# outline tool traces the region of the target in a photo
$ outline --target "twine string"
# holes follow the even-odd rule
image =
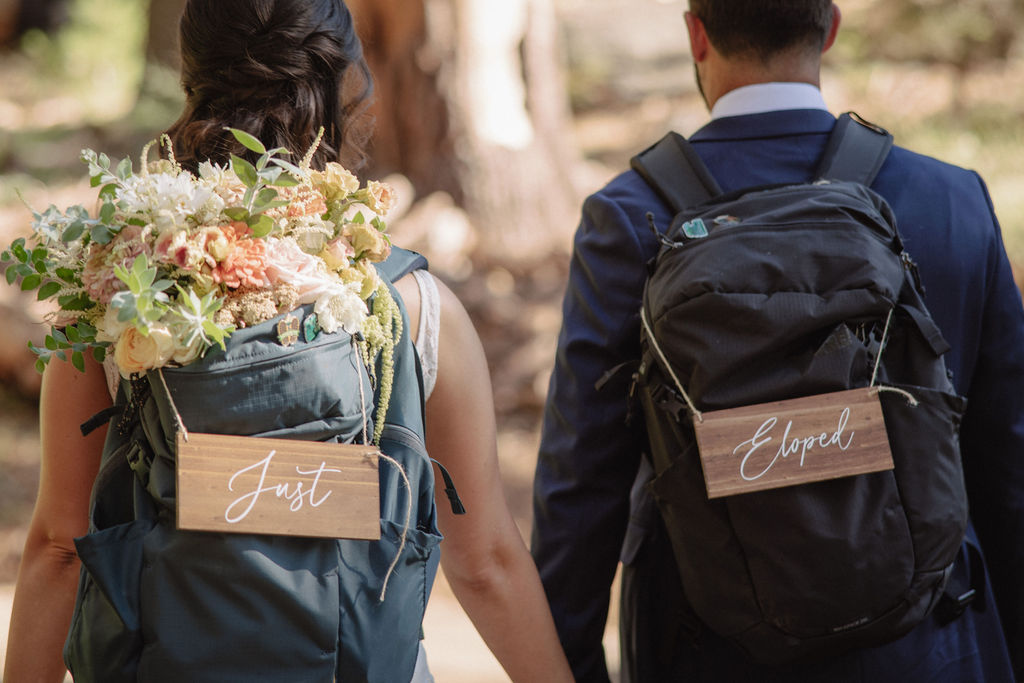
[[[405,547],[411,522],[413,504],[411,483],[405,470],[398,461],[378,449],[374,453],[379,458],[391,463],[398,471],[408,492],[405,518],[400,537],[399,547],[385,575],[379,599],[380,603],[385,600],[388,585],[401,557]],[[356,373],[358,378],[362,419],[362,426],[363,444],[367,445],[368,429],[368,418],[366,408],[363,375],[359,367],[355,366]]]
[[[652,328],[648,320],[646,310],[641,307],[641,321],[647,333],[648,338],[663,366],[669,374],[697,421],[703,423],[703,414],[697,409],[685,390],[681,382],[659,345],[656,339]]]
[[[881,358],[888,341],[888,337],[891,321],[893,316],[894,308],[890,308],[887,317],[875,362],[870,385],[870,394],[876,394],[883,392],[896,393],[905,397],[908,403],[912,406],[918,406],[918,401],[915,396],[908,391],[893,386],[881,385],[876,386],[877,375],[879,371]]]
[[[172,410],[177,426],[181,433],[185,442],[189,442],[189,434],[184,424],[165,379],[161,368],[158,368],[158,374],[163,388],[168,398],[169,405]]]

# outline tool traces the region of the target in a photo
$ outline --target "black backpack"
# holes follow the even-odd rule
[[[642,359],[635,381],[650,441],[650,455],[656,476],[650,486],[670,538],[687,602],[708,628],[740,645],[754,660],[767,666],[817,658],[896,640],[925,618],[940,600],[969,519],[957,436],[965,401],[954,393],[942,356],[949,349],[924,304],[915,266],[904,250],[889,205],[868,187],[893,144],[889,133],[846,114],[837,123],[814,182],[754,188],[725,195],[684,138],[672,133],[633,160],[633,167],[677,213],[651,266],[642,303]],[[801,398],[814,405],[822,396],[849,390],[878,394],[893,465],[890,469],[709,499],[696,435],[709,412]],[[825,445],[845,442],[844,423],[797,439],[781,421],[763,423],[758,434],[777,438],[766,452],[791,465],[813,462]],[[751,435],[736,429],[735,442],[750,451]]]

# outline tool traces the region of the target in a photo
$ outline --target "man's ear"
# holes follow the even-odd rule
[[[706,31],[704,26],[702,20],[691,12],[687,11],[684,16],[687,25],[692,55],[695,62],[702,62],[706,59],[709,48],[709,43]]]
[[[822,50],[824,52],[831,48],[836,39],[841,21],[841,12],[837,4],[833,3],[832,8],[833,17],[831,26],[825,40]]]

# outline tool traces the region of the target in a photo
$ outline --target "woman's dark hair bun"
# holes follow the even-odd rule
[[[322,126],[326,132],[313,160],[314,168],[336,160],[356,169],[365,161],[365,148],[372,123],[366,109],[372,93],[372,81],[351,14],[342,0],[188,0],[180,24],[182,83],[187,95],[185,110],[168,131],[178,160],[193,171],[204,159],[225,164],[232,154],[245,156],[247,152],[225,128],[234,127],[255,135],[269,147],[284,147],[297,156],[306,152]]]

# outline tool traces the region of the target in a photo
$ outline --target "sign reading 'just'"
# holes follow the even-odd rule
[[[709,498],[714,498],[892,469],[893,463],[877,391],[865,388],[705,413],[702,421],[695,421],[695,429]]]
[[[187,438],[179,434],[177,442],[177,523],[179,528],[195,530],[377,540],[379,536],[379,504],[378,451],[372,446],[190,433]]]

